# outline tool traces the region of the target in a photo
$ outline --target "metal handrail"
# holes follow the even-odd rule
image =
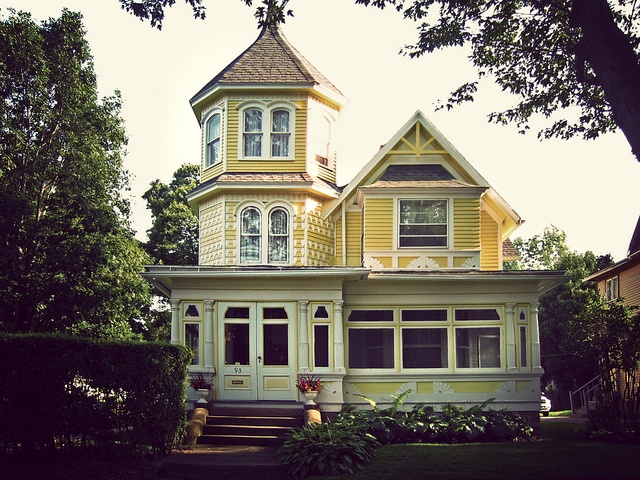
[[[599,376],[596,376],[581,387],[574,391],[570,391],[570,399],[571,409],[573,413],[576,413],[576,410],[583,407],[588,411],[588,402],[594,400],[599,384]],[[579,404],[577,406],[574,402],[574,398],[577,394],[579,400]]]

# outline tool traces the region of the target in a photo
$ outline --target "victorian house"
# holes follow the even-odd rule
[[[334,137],[345,102],[342,93],[289,43],[278,26],[264,28],[254,43],[196,93],[190,102],[202,130],[201,184],[187,196],[200,221],[199,266],[149,266],[143,275],[171,300],[171,342],[186,344],[194,352],[192,371],[215,372],[215,386],[209,398],[214,402],[300,402],[296,381],[300,374],[320,375],[324,387],[316,400],[324,412],[337,412],[346,403],[364,403],[359,394],[381,402],[410,389],[406,402],[473,404],[495,398],[493,408],[507,408],[537,417],[540,401],[540,350],[538,330],[538,296],[564,280],[560,272],[503,271],[503,261],[511,259],[508,239],[523,220],[421,112],[414,113],[380,149],[346,187],[336,185],[336,171],[342,160],[336,156]]]

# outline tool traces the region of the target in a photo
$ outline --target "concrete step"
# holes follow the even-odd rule
[[[256,416],[234,415],[209,415],[207,418],[207,425],[244,425],[267,426],[298,427],[302,426],[302,417],[282,416]]]
[[[208,434],[198,437],[198,445],[247,445],[271,447],[277,447],[283,444],[286,438],[282,436],[270,435],[247,435],[231,434],[227,435],[223,434]]]
[[[203,435],[249,435],[258,437],[263,436],[270,436],[287,437],[285,436],[295,428],[295,427],[274,425],[245,425],[231,424],[227,425],[223,424],[218,424],[216,425],[205,425],[203,431]]]

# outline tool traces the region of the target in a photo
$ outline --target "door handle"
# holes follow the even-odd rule
[[[263,357],[259,356],[256,358],[258,359],[258,363],[261,363],[262,359],[262,358]]]

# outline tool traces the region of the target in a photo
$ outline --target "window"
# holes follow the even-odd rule
[[[448,247],[448,200],[399,200],[399,227],[398,238],[399,247],[415,248],[418,247]]]
[[[500,328],[496,327],[490,327],[488,328],[456,328],[456,367],[461,368],[497,368],[501,366],[500,355]]]
[[[528,343],[527,334],[527,326],[519,326],[520,336],[520,367],[528,367],[528,354],[527,347]]]
[[[619,295],[618,277],[617,276],[606,280],[605,285],[605,292],[607,301],[612,301],[617,299]]]
[[[283,106],[281,101],[278,105],[267,105],[260,102],[251,102],[251,104],[241,108],[240,115],[242,129],[241,142],[241,150],[243,158],[250,159],[272,158],[277,159],[287,159],[293,157],[292,146],[292,128],[295,124],[294,113],[295,106],[293,103]]]
[[[221,114],[216,113],[207,120],[206,125],[206,145],[205,164],[205,168],[220,162],[221,117]]]
[[[289,121],[289,112],[286,110],[276,110],[272,112],[271,133],[271,153],[272,157],[288,157],[289,155],[290,132]]]
[[[323,324],[317,324],[313,326],[313,342],[314,364],[315,368],[329,368],[329,325]]]
[[[244,157],[262,157],[262,138],[263,134],[262,117],[262,110],[255,108],[251,108],[244,111],[244,126],[243,133]]]
[[[403,368],[448,368],[447,328],[402,328],[402,358]]]
[[[256,207],[249,207],[243,210],[241,217],[241,226],[240,257],[242,263],[260,263],[262,258],[261,237],[262,228],[261,213]]]
[[[349,368],[378,369],[387,369],[394,368],[394,328],[364,328],[362,329],[349,329]]]
[[[184,323],[184,332],[185,346],[190,349],[193,355],[191,365],[200,365],[200,323]]]
[[[290,264],[291,228],[290,213],[286,208],[277,206],[265,211],[261,208],[256,206],[250,206],[243,209],[240,215],[240,263],[262,263],[264,258],[270,264]]]

